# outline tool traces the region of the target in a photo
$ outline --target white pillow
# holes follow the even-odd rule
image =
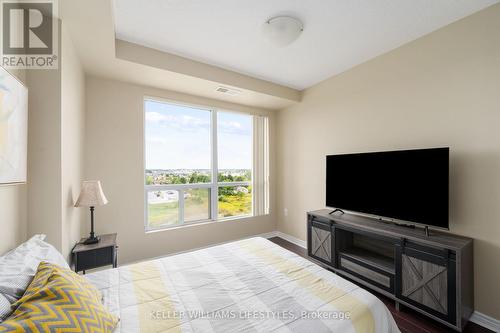
[[[4,296],[11,304],[21,298],[34,276],[41,261],[45,261],[69,269],[69,266],[61,254],[51,245],[43,241],[46,236],[42,234],[33,236],[32,238],[0,257],[0,294]]]
[[[0,294],[0,323],[4,320],[10,315],[12,311],[11,308],[11,304],[4,296]]]

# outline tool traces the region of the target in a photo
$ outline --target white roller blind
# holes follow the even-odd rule
[[[253,192],[254,194],[253,203],[254,216],[269,214],[269,122],[268,117],[262,116],[254,116],[253,137]]]

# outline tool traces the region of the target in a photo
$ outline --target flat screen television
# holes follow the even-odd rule
[[[326,157],[326,206],[337,209],[366,214],[389,220],[397,220],[448,229],[449,203],[449,148],[433,148],[429,149],[408,150],[332,155]]]

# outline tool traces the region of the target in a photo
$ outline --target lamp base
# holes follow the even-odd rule
[[[83,243],[85,245],[89,245],[98,243],[100,241],[100,237],[90,237],[86,239]]]

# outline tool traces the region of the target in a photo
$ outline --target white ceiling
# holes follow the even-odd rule
[[[300,99],[300,92],[292,89],[225,70],[183,58],[137,45],[132,52],[126,52],[125,57],[120,50],[120,45],[129,43],[115,40],[114,14],[114,5],[113,0],[96,0],[74,1],[60,1],[60,13],[64,35],[70,38],[85,72],[87,75],[121,81],[147,87],[159,89],[156,95],[161,96],[182,93],[177,97],[167,97],[180,99],[192,103],[253,112],[265,112],[259,109],[282,109],[294,104]],[[220,93],[215,90],[221,85],[236,88],[242,92],[235,96]],[[199,96],[208,99],[200,103]]]
[[[500,0],[219,0],[215,1],[199,0],[115,0],[115,30],[117,38],[244,74],[300,90],[307,88],[331,76],[339,73],[495,3]],[[261,34],[262,24],[271,17],[283,14],[294,16],[304,21],[304,31],[297,41],[283,49],[268,44]]]

